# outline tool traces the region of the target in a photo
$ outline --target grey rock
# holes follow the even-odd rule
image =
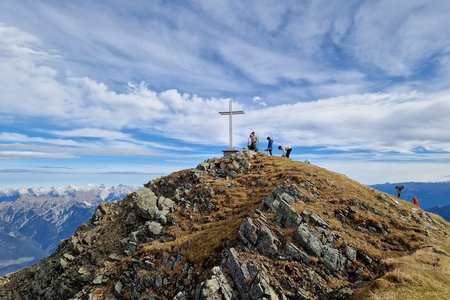
[[[206,171],[210,168],[210,164],[206,162],[204,162],[199,164],[198,164],[196,168],[197,169],[201,171]]]
[[[426,228],[431,230],[432,231],[436,231],[440,229],[435,226],[429,223],[425,222],[425,226]]]
[[[137,243],[132,241],[127,241],[129,242],[125,243],[124,248],[124,252],[127,253],[136,251],[138,248],[138,247]]]
[[[359,268],[355,271],[355,276],[356,280],[361,280],[363,277],[364,272],[364,268],[361,267]]]
[[[263,199],[263,204],[268,207],[270,211],[274,211],[276,214],[276,219],[279,224],[285,227],[295,227],[301,224],[303,218],[298,214],[296,213],[295,209],[288,204],[294,202],[293,198],[288,194],[282,191],[281,195],[275,192],[271,195]]]
[[[282,191],[282,192],[278,194],[279,199],[285,201],[286,203],[291,204],[295,202],[296,200],[295,198],[286,192],[284,191]]]
[[[164,252],[163,255],[162,261],[165,266],[169,261],[170,255],[168,253]]]
[[[313,223],[318,225],[324,228],[328,228],[328,223],[327,223],[321,218],[316,214],[313,213],[310,215],[310,219]]]
[[[60,265],[63,270],[67,269],[69,266],[69,262],[66,260],[62,258],[60,260]]]
[[[162,226],[160,223],[153,221],[147,221],[145,224],[147,227],[150,233],[154,235],[159,235],[161,232],[163,227]]]
[[[357,251],[353,248],[347,245],[345,248],[345,254],[347,258],[351,261],[355,261],[357,257]]]
[[[167,277],[163,279],[163,285],[166,286],[170,284],[170,282],[169,277],[168,279]]]
[[[283,200],[282,200],[276,212],[277,216],[277,222],[281,225],[285,227],[296,227],[300,225],[302,221],[302,217],[298,214],[297,213],[294,208],[289,205],[288,203]]]
[[[310,253],[316,256],[321,256],[323,250],[323,246],[319,240],[314,234],[310,232],[307,225],[305,224],[301,224],[297,229],[295,233],[294,234],[294,239],[298,244],[304,248]]]
[[[302,216],[306,218],[310,218],[311,214],[312,213],[308,210],[306,209],[302,211]]]
[[[157,274],[156,278],[155,279],[155,284],[158,289],[162,287],[163,281],[163,280],[160,274]]]
[[[129,240],[137,243],[139,242],[139,238],[138,237],[139,231],[134,231],[130,233],[129,236]]]
[[[114,291],[118,294],[121,295],[121,293],[122,295],[123,285],[121,281],[120,281],[116,282],[116,283],[114,287]]]
[[[83,266],[78,269],[78,273],[80,276],[80,280],[83,282],[87,282],[91,281],[93,276],[92,273],[85,267]]]
[[[95,277],[93,281],[94,282],[92,283],[97,285],[102,284],[104,279],[103,275],[99,275]]]
[[[346,258],[342,256],[340,252],[336,249],[326,246],[325,248],[324,246],[323,257],[325,266],[336,275],[339,276],[340,274],[343,270],[345,266],[346,262]]]
[[[112,260],[116,261],[120,261],[121,259],[122,258],[118,255],[114,253],[113,253],[109,255],[109,258]]]
[[[158,212],[157,215],[157,219],[156,217],[157,222],[163,225],[167,225],[168,223],[168,219],[164,213],[162,212]]]
[[[184,292],[182,291],[181,291],[172,299],[175,300],[188,300],[188,298]]]
[[[146,219],[154,219],[156,214],[158,211],[157,203],[158,199],[151,189],[144,187],[137,190],[133,195],[133,199],[135,208],[138,215]]]
[[[62,256],[69,261],[73,261],[75,258],[74,256],[68,253],[66,253]]]
[[[311,259],[310,258],[305,252],[301,250],[292,243],[286,243],[284,250],[285,255],[294,259],[294,260],[301,261],[308,265],[311,263]]]
[[[250,298],[253,299],[259,299],[265,296],[265,291],[264,286],[259,282],[255,282],[251,287],[249,293]]]
[[[207,300],[220,299],[220,284],[217,278],[211,278],[204,283],[201,293],[201,299]]]
[[[366,254],[364,253],[360,253],[360,255],[366,263],[370,265],[371,263],[372,265],[373,259]]]
[[[230,177],[234,177],[237,176],[237,172],[232,170],[228,172],[228,176]]]
[[[267,226],[263,225],[260,230],[256,246],[257,248],[260,252],[270,256],[276,256],[278,251],[278,246],[280,243],[279,239],[277,238]]]
[[[109,204],[105,202],[100,202],[94,214],[94,220],[98,221],[100,218],[108,212]]]
[[[227,259],[226,263],[230,274],[233,279],[236,286],[240,294],[241,299],[245,300],[249,299],[248,291],[246,285],[247,280],[251,279],[250,275],[246,269],[242,269],[237,256],[237,252],[234,248],[230,248],[227,252]]]
[[[172,200],[168,198],[162,197],[161,196],[158,200],[158,208],[165,211],[169,211],[175,204],[176,203]]]
[[[233,290],[227,280],[222,270],[218,265],[212,269],[213,276],[212,274],[211,279],[207,280],[204,284],[201,293],[201,299],[208,300],[221,299],[230,300],[235,298],[233,294]]]
[[[257,228],[254,223],[252,219],[247,217],[242,223],[238,232],[238,236],[245,242],[250,242],[250,244],[255,245],[258,239]]]
[[[272,288],[270,287],[268,279],[264,276],[260,274],[255,280],[250,289],[249,293],[250,299],[257,299],[278,300],[279,298]]]

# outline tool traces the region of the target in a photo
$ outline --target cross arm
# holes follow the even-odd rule
[[[228,110],[227,112],[219,112],[219,114],[224,115],[228,115],[233,114],[231,115],[241,114],[245,114],[245,112],[243,111],[232,111],[231,114]]]

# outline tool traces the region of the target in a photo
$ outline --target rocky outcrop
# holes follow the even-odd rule
[[[446,233],[443,225],[421,211],[362,187],[355,191],[355,183],[328,173],[314,166],[292,162],[291,169],[286,169],[286,159],[256,155],[238,154],[228,159],[208,160],[191,169],[153,180],[120,202],[100,204],[90,222],[80,227],[72,237],[61,242],[56,252],[39,264],[0,281],[0,298],[5,299],[149,299],[205,300],[230,299],[346,299],[357,289],[380,275],[385,269],[382,258],[408,251],[430,237]],[[413,236],[416,244],[410,243],[404,236]]]

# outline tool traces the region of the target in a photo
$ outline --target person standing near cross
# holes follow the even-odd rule
[[[258,144],[259,140],[255,132],[252,132],[249,137],[250,142],[249,149],[257,152],[259,151]]]

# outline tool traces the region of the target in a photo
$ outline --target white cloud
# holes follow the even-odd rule
[[[435,57],[449,56],[441,50],[449,47],[450,32],[446,28],[450,28],[450,3],[446,1],[428,1],[424,0],[406,1],[393,1],[386,0],[365,2],[356,13],[350,39],[343,41],[362,62],[371,64],[382,69],[391,75],[411,75],[425,62],[427,62]]]
[[[267,106],[267,103],[258,96],[254,96],[256,97],[253,97],[253,102],[261,106]]]
[[[107,130],[96,128],[81,128],[73,130],[51,130],[47,132],[58,136],[71,137],[88,137],[93,138],[114,139],[128,139],[129,136],[119,131],[115,131]]]
[[[4,113],[32,116],[36,117],[49,116],[54,120],[53,125],[62,122],[67,126],[75,126],[75,130],[51,130],[54,134],[69,137],[94,137],[113,140],[114,144],[108,145],[126,154],[129,148],[143,155],[149,151],[144,149],[153,146],[162,149],[173,150],[177,148],[138,140],[120,132],[124,128],[144,130],[150,133],[191,143],[215,145],[228,143],[226,120],[216,113],[227,107],[227,99],[204,98],[194,95],[182,94],[175,90],[169,90],[159,93],[152,90],[144,83],[129,85],[125,92],[115,92],[107,85],[88,78],[71,77],[65,78],[56,71],[50,72],[41,58],[27,54],[34,52],[31,46],[19,43],[16,48],[30,47],[30,51],[22,51],[25,55],[14,52],[17,58],[38,70],[34,77],[23,71],[16,73],[16,79],[27,84],[27,88],[19,91],[13,98],[8,92],[0,94],[0,102]],[[342,150],[363,149],[377,151],[396,151],[407,152],[419,147],[435,151],[450,151],[450,143],[447,139],[446,130],[450,126],[446,112],[450,111],[449,93],[430,94],[410,93],[396,93],[356,94],[313,101],[271,106],[261,109],[247,111],[247,115],[236,118],[236,134],[244,142],[248,132],[253,130],[271,136],[280,142],[296,145],[319,146]],[[4,140],[20,142],[24,138],[30,143],[42,143],[77,146],[80,142],[64,139],[53,139],[31,138],[4,132],[0,137]],[[8,75],[0,78],[0,85],[17,86],[8,79]],[[85,143],[94,149],[106,146],[105,142]],[[1,68],[14,65],[15,60],[6,59]],[[19,41],[35,41],[25,33]],[[51,84],[50,88],[43,88],[40,84],[42,80]],[[6,28],[16,34],[22,36],[21,32],[16,29]],[[12,44],[1,44],[5,48],[14,48]],[[349,79],[359,75],[348,73]],[[245,107],[235,101],[236,108]],[[258,96],[254,101],[264,103]]]
[[[50,139],[39,137],[29,137],[25,135],[11,132],[4,132],[0,133],[0,142],[20,142],[33,143],[46,144],[62,146],[76,146],[79,144],[75,141],[66,139]]]
[[[15,159],[34,158],[43,159],[55,158],[59,159],[66,158],[74,158],[76,157],[71,155],[60,153],[49,153],[30,151],[0,151],[0,160],[8,159]]]
[[[353,150],[357,149],[364,150],[385,152],[389,151],[410,152],[419,147],[435,151],[450,151],[450,141],[446,132],[450,124],[447,116],[450,111],[450,93],[428,94],[428,95],[412,92],[401,94],[373,94],[351,95],[319,100],[307,103],[303,102],[276,106],[249,112],[245,124],[242,128],[259,128],[260,135],[269,135],[275,139],[277,143],[289,143],[293,145],[312,146],[322,146],[330,149]],[[240,137],[243,141],[246,135],[241,131]]]

